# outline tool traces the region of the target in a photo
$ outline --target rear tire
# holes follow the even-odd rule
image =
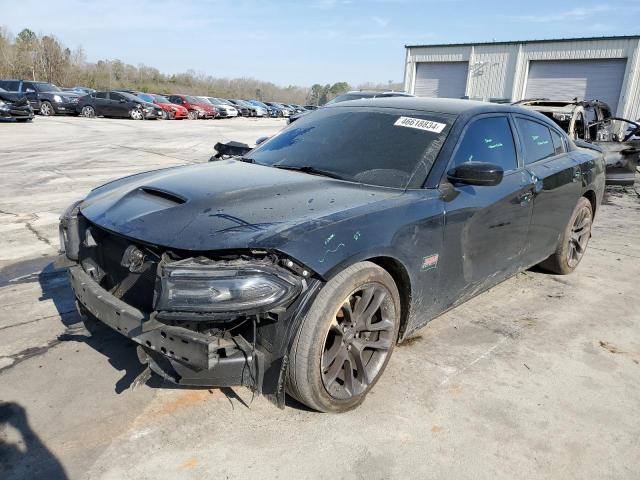
[[[555,253],[538,265],[544,269],[557,274],[565,275],[573,272],[577,267],[583,257],[587,247],[588,242],[591,236],[591,229],[593,218],[593,208],[590,201],[586,197],[581,197],[577,204],[569,221],[563,233]]]
[[[333,277],[319,293],[297,332],[290,354],[290,363],[287,374],[287,392],[306,405],[321,412],[345,412],[360,405],[381,376],[390,358],[397,339],[400,322],[400,297],[393,278],[384,269],[370,262],[361,262],[346,269]]]

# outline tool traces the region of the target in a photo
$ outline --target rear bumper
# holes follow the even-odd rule
[[[69,268],[70,281],[81,309],[85,309],[103,323],[140,345],[139,357],[143,363],[147,363],[152,370],[164,378],[175,383],[186,385],[231,386],[243,385],[261,387],[258,372],[262,372],[263,358],[258,350],[255,356],[251,345],[241,337],[234,337],[233,343],[215,337],[159,322],[115,297],[97,284],[77,263]]]

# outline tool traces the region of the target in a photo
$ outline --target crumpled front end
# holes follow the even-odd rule
[[[171,250],[137,242],[105,230],[82,216],[78,204],[73,204],[61,218],[60,234],[72,286],[81,313],[91,315],[138,344],[140,360],[165,379],[182,385],[230,386],[243,385],[272,397],[280,406],[284,405],[284,374],[287,362],[286,357],[297,323],[321,285],[303,266],[274,252],[262,251],[232,252],[216,255]]]

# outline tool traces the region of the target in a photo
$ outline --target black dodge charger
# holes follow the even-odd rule
[[[456,100],[389,98],[339,103],[310,113],[240,158],[131,175],[94,189],[86,198],[70,206],[61,219],[61,237],[78,305],[89,326],[99,320],[138,343],[140,358],[155,373],[177,384],[219,386],[245,385],[283,405],[286,393],[318,411],[341,412],[358,406],[382,374],[396,345],[436,316],[534,264],[559,275],[572,272],[583,257],[604,191],[604,163],[600,152],[578,148],[555,123],[538,113],[511,106]]]

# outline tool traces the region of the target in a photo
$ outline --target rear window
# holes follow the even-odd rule
[[[318,110],[302,117],[253,151],[249,155],[256,163],[271,166],[286,166],[309,167],[335,175],[342,179],[367,184],[398,188],[417,188],[421,187],[456,117],[447,114],[391,109],[352,107],[335,107]]]
[[[519,117],[515,120],[522,138],[522,143],[524,150],[525,160],[525,164],[530,164],[552,156],[556,154],[556,150],[551,135],[550,129],[540,123],[527,120]]]
[[[19,87],[19,81],[3,80],[1,81],[0,82],[0,87],[1,87],[8,91],[18,91]]]

